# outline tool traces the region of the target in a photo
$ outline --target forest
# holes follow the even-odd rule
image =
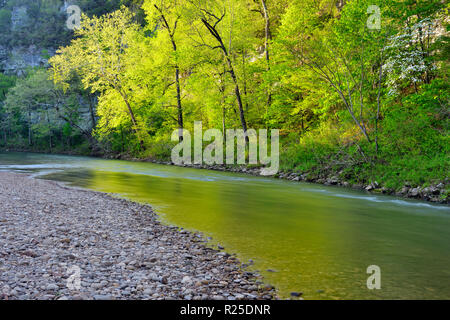
[[[0,148],[4,150],[20,150],[168,161],[175,142],[171,140],[171,133],[178,128],[193,129],[194,121],[202,121],[204,131],[208,128],[279,129],[281,142],[280,164],[283,171],[305,174],[307,180],[331,178],[362,184],[372,183],[394,190],[406,185],[423,186],[448,181],[449,157],[449,44],[448,40],[449,4],[442,0],[162,0],[110,1],[73,1],[82,11],[81,26],[73,31],[66,28],[67,13],[61,10],[62,1],[15,1],[4,1],[0,10],[1,46],[7,48],[31,43],[40,48],[55,47],[55,54],[42,50],[49,63],[28,68],[26,74],[20,75],[4,72],[0,73]],[[29,25],[17,29],[12,12],[26,3]]]

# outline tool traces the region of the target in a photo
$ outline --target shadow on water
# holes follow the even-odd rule
[[[282,296],[288,296],[291,291],[303,291],[305,299],[406,299],[450,299],[450,214],[448,207],[336,188],[235,174],[131,162],[75,157],[28,154],[0,154],[0,170],[31,171],[43,178],[67,182],[76,186],[119,194],[126,198],[151,204],[165,221],[188,229],[200,231],[224,245],[228,252],[236,253],[242,261],[254,260],[254,269],[261,271],[267,282],[276,286]],[[378,265],[381,269],[381,290],[368,290],[366,284],[367,277],[366,268],[371,265]]]

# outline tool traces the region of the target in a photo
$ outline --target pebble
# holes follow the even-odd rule
[[[95,300],[112,300],[112,297],[107,295],[94,295],[93,298]]]
[[[192,281],[190,277],[188,276],[184,276],[181,282],[181,283],[185,284],[187,283],[191,283]]]
[[[46,288],[46,290],[53,291],[58,290],[58,286],[55,284],[48,284]]]
[[[171,300],[182,299],[206,300],[245,299],[276,299],[275,289],[271,287],[260,293],[256,285],[257,274],[245,275],[240,262],[226,253],[207,247],[202,234],[192,233],[162,224],[150,206],[135,203],[101,193],[71,188],[56,182],[29,178],[26,174],[0,172],[0,299],[17,300],[88,300],[161,299]]]

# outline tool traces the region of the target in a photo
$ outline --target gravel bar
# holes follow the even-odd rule
[[[58,182],[34,179],[24,174],[0,172],[0,300],[122,300],[127,299],[176,300],[238,300],[271,299],[275,298],[275,290],[269,285],[264,285],[258,275],[246,270],[234,256],[208,247],[202,235],[162,224],[150,206],[115,198],[108,194],[66,187]]]

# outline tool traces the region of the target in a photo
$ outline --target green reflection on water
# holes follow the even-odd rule
[[[96,190],[119,194],[133,200],[150,203],[162,217],[166,221],[188,229],[201,231],[223,245],[228,252],[235,253],[244,262],[250,259],[255,261],[254,268],[263,274],[267,282],[276,286],[282,296],[288,296],[291,291],[303,291],[305,299],[368,299],[379,298],[399,299],[412,298],[417,299],[450,298],[450,233],[449,208],[428,205],[386,197],[367,196],[363,193],[334,188],[233,174],[121,161],[112,161],[73,157],[55,157],[40,155],[0,155],[0,164],[7,164],[6,170],[23,163],[22,170],[48,170],[53,166],[59,168],[60,172],[49,174],[46,178],[69,182],[74,185]],[[366,267],[374,264],[381,267],[381,290],[368,290],[366,286]],[[267,272],[268,268],[277,272]]]

